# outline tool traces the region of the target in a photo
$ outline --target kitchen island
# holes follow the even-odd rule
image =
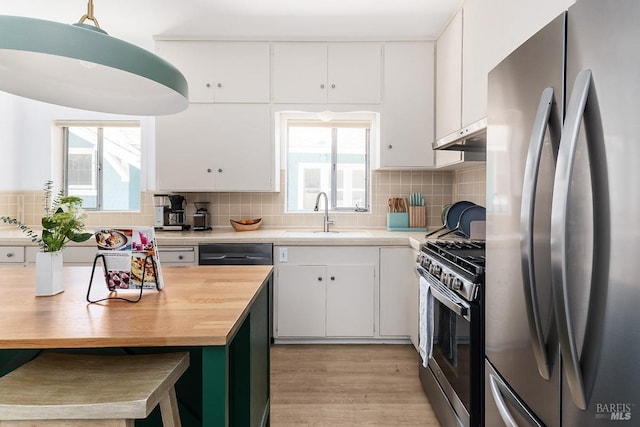
[[[35,268],[0,268],[0,289],[3,294],[3,307],[0,311],[0,373],[4,375],[37,355],[40,350],[55,349],[112,354],[134,354],[190,350],[191,366],[176,385],[183,426],[261,426],[267,424],[269,413],[269,299],[268,285],[272,272],[272,266],[201,266],[197,267],[166,267],[162,269],[165,285],[163,291],[145,290],[141,301],[135,304],[116,300],[93,304],[87,303],[85,299],[91,273],[91,267],[64,267],[65,292],[51,297],[35,297]],[[91,292],[108,294],[101,274],[95,274]],[[137,426],[159,425],[157,410],[147,420],[135,422]]]

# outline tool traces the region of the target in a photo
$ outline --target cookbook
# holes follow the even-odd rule
[[[164,285],[158,255],[156,239],[153,227],[135,226],[137,227],[107,228],[95,229],[95,237],[98,248],[98,254],[104,256],[105,279],[109,290],[126,289],[162,289]]]

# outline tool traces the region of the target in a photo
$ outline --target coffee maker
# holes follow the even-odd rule
[[[154,194],[154,228],[158,229],[162,229],[164,226],[169,224],[169,217],[170,207],[167,194]]]
[[[185,217],[185,211],[186,199],[184,196],[176,194],[171,194],[167,196],[169,200],[170,204],[168,220],[168,224],[164,225],[162,230],[179,231],[186,230],[190,228],[190,226],[186,224]]]
[[[186,200],[184,196],[175,194],[156,194],[154,197],[154,228],[167,231],[181,231],[189,229],[191,227],[186,224],[185,208]]]

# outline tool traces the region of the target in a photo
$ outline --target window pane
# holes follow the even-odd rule
[[[331,129],[319,127],[300,127],[291,126],[288,130],[287,177],[287,210],[313,210],[317,194],[321,191],[326,192],[330,199],[331,159]]]
[[[97,179],[96,172],[97,150],[98,133],[96,127],[73,127],[68,129],[68,149],[67,172],[67,190],[68,194],[78,196],[83,199],[83,208],[97,208]]]
[[[337,128],[337,173],[339,178],[337,187],[340,191],[341,196],[337,200],[337,207],[345,208],[366,207],[366,192],[365,185],[367,142],[366,128]]]
[[[135,127],[114,128],[106,127],[103,132],[103,210],[140,210],[140,186],[141,152],[140,129]]]

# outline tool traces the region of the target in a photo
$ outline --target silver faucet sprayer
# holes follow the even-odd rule
[[[324,192],[319,192],[316,198],[315,204],[314,211],[319,211],[319,207],[320,197],[324,195],[325,204],[325,208],[323,224],[323,232],[329,232],[329,225],[334,223],[333,221],[329,219],[328,214],[328,198],[326,193]]]

